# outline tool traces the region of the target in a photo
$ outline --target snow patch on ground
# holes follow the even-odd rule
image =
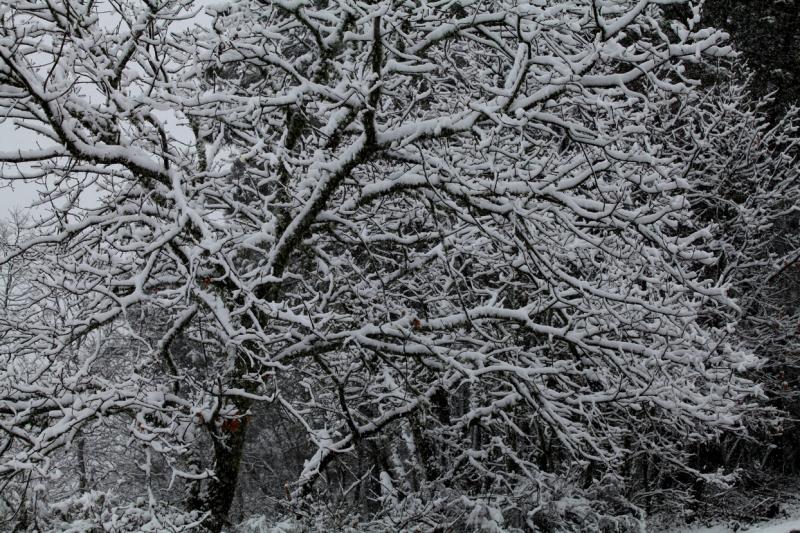
[[[796,532],[800,533],[800,517],[795,517],[788,519],[778,519],[756,525],[736,528],[729,525],[718,525],[707,527],[682,528],[676,530],[672,533],[791,533]]]
[[[744,530],[747,533],[789,533],[795,531],[800,532],[800,518],[797,518],[787,521],[778,522],[757,526],[753,528]]]

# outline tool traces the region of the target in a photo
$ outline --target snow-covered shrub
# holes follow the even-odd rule
[[[199,530],[204,516],[198,512],[187,512],[156,502],[141,498],[133,502],[122,502],[111,492],[88,491],[63,500],[52,502],[40,501],[36,508],[21,508],[19,512],[4,512],[0,519],[14,531],[26,531],[46,533],[93,533],[97,532],[120,533],[126,532],[173,533]]]

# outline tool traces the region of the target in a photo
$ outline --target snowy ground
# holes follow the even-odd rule
[[[795,532],[800,533],[800,517],[796,517],[788,519],[778,519],[752,526],[745,526],[738,529],[727,525],[721,525],[709,527],[684,529],[678,529],[673,533],[791,533]]]

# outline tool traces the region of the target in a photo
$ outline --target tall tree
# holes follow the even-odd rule
[[[28,260],[27,286],[12,293],[16,311],[0,316],[3,365],[0,380],[0,478],[50,474],[51,459],[91,424],[124,429],[144,455],[149,493],[174,503],[169,486],[152,481],[158,460],[189,490],[185,503],[216,533],[228,524],[254,418],[288,416],[305,435],[308,452],[290,490],[295,503],[313,501],[315,487],[327,482],[329,498],[346,497],[352,484],[366,497],[361,511],[379,520],[379,508],[405,508],[404,524],[498,527],[507,522],[533,528],[557,484],[578,472],[588,490],[621,476],[635,436],[657,460],[681,464],[693,443],[739,424],[737,417],[756,388],[739,374],[756,361],[726,342],[726,326],[697,319],[732,308],[724,281],[704,278],[701,267],[715,258],[702,249],[708,230],[690,231],[685,162],[659,140],[670,124],[664,119],[693,88],[681,63],[729,54],[720,32],[698,28],[699,13],[684,21],[665,19],[658,0],[576,2],[239,1],[214,8],[213,26],[180,33],[169,27],[194,12],[191,1],[97,2],[35,0],[0,3],[0,105],[3,117],[42,136],[42,146],[0,152],[0,179],[39,179],[54,207],[3,260]],[[177,118],[193,132],[188,142],[166,123]],[[127,349],[109,350],[113,336],[129,339]],[[143,332],[142,314],[156,318]]]

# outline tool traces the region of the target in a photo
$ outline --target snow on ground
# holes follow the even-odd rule
[[[772,522],[750,529],[743,530],[746,532],[751,533],[789,533],[795,531],[800,532],[800,518],[796,518],[791,520],[779,522]]]
[[[693,528],[680,528],[673,533],[791,533],[795,532],[800,533],[800,518],[795,517],[787,519],[777,519],[757,525],[740,527],[738,530],[729,525],[718,525],[709,527]]]

